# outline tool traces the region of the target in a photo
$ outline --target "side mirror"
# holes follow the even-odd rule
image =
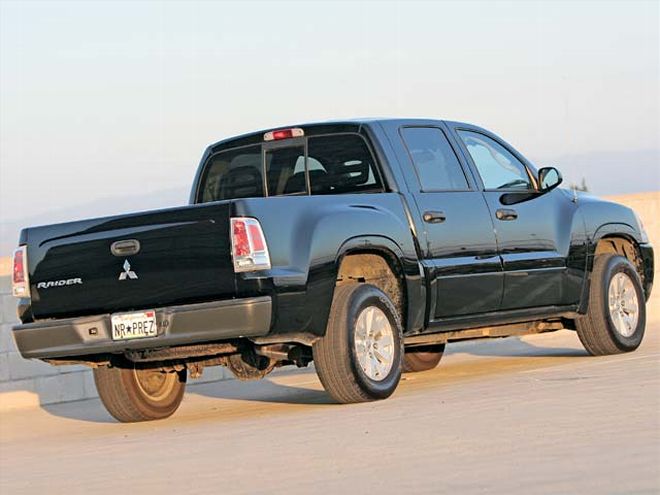
[[[560,185],[563,180],[561,173],[555,167],[543,167],[538,172],[538,177],[539,191],[524,191],[512,193],[505,193],[499,198],[502,205],[511,205],[521,203],[541,196],[551,191]]]
[[[543,167],[538,172],[538,182],[541,192],[548,192],[557,187],[562,183],[563,179],[561,173],[556,168],[552,167]]]

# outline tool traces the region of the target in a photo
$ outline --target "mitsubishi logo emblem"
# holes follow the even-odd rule
[[[138,279],[138,278],[137,274],[133,271],[131,270],[131,266],[128,260],[126,259],[123,265],[123,267],[124,271],[120,273],[119,278],[120,282],[121,280],[132,279]]]

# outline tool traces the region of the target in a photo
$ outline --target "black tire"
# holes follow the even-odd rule
[[[110,414],[120,422],[137,422],[161,419],[171,416],[178,408],[183,398],[187,376],[186,371],[165,373],[157,370],[147,370],[131,368],[116,368],[100,367],[93,370],[96,387],[102,402]]]
[[[430,347],[422,347],[409,349],[405,349],[402,367],[403,373],[421,372],[433,369],[438,365],[443,355],[445,348],[445,344],[441,344]]]
[[[403,350],[402,328],[395,307],[387,296],[376,287],[366,284],[336,286],[327,327],[326,334],[313,345],[313,356],[317,373],[325,390],[339,403],[351,403],[371,401],[388,398],[394,391],[400,381]],[[391,367],[384,378],[376,380],[370,378],[360,366],[355,343],[355,329],[358,318],[362,311],[374,306],[384,313],[391,328],[393,337]]]
[[[579,338],[586,350],[592,355],[607,355],[633,351],[639,347],[644,336],[646,317],[645,299],[639,275],[628,259],[622,256],[607,253],[599,255],[595,258],[593,267],[587,313],[576,320],[576,327]],[[632,284],[637,300],[638,314],[636,325],[629,328],[630,335],[625,335],[618,330],[610,310],[609,301],[609,290],[612,279],[619,273],[623,274]]]

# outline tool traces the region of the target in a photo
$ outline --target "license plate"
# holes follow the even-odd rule
[[[157,336],[157,328],[155,310],[120,314],[111,315],[112,335],[112,340],[118,340],[137,339]]]

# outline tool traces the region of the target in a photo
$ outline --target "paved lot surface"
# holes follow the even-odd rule
[[[0,416],[0,493],[157,493],[329,493],[660,493],[660,299],[654,298],[645,342],[636,353],[602,358],[588,358],[572,332],[453,345],[437,370],[406,377],[392,399],[378,403],[344,406],[329,403],[314,373],[308,370],[250,383],[229,382],[191,386],[179,412],[169,420],[153,423],[125,425],[113,423],[97,399],[8,414]]]

